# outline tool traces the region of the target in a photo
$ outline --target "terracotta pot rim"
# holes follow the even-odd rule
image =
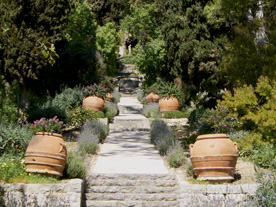
[[[62,135],[58,133],[44,132],[37,132],[36,135],[41,135],[45,136],[43,135],[53,136],[61,138],[63,138],[63,136]]]
[[[227,134],[223,133],[219,133],[217,134],[207,134],[199,135],[196,140],[208,139],[212,139],[227,138],[228,140],[229,136]]]

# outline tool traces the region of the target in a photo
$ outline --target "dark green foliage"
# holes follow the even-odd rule
[[[49,67],[54,63],[51,57],[56,59],[58,57],[53,57],[53,52],[49,54],[50,51],[48,47],[44,47],[46,43],[43,41],[47,41],[51,44],[56,44],[61,38],[62,28],[67,22],[67,18],[70,12],[71,6],[70,1],[66,0],[57,1],[55,0],[21,0],[17,1],[0,1],[0,26],[4,29],[0,31],[0,72],[4,75],[4,79],[10,82],[15,80],[24,86],[24,90],[25,96],[32,86],[33,80],[38,78],[43,71],[48,71]],[[47,57],[44,55],[48,53]]]
[[[55,116],[57,116],[60,120],[66,122],[67,124],[67,115],[65,110],[63,109],[58,108],[52,105],[47,105],[49,106],[42,106],[38,108],[30,110],[29,109],[28,116],[28,121],[30,122],[34,122],[34,121],[39,119],[43,117],[47,118],[51,118]]]
[[[171,119],[176,118],[188,118],[190,114],[188,111],[167,111],[165,112],[164,113],[164,118],[167,118]]]
[[[56,94],[54,98],[49,97],[47,102],[43,104],[43,105],[36,108],[30,108],[28,111],[28,122],[32,122],[39,119],[43,117],[47,118],[51,118],[57,115],[59,119],[67,123],[69,123],[70,122],[71,110],[76,107],[80,106],[82,102],[83,96],[82,89],[81,91],[80,87],[70,88],[65,87],[60,94]]]
[[[83,161],[84,158],[77,152],[68,152],[67,157],[66,165],[64,171],[63,170],[64,177],[69,178],[84,178],[86,171],[87,168],[84,162]]]
[[[146,75],[144,85],[149,86],[156,82],[158,77],[165,77],[168,75],[169,71],[168,72],[167,67],[166,56],[167,54],[165,46],[165,42],[159,37],[159,38],[152,41],[146,44],[144,48],[135,56],[135,64],[139,71],[144,74]]]
[[[20,127],[21,126],[11,125],[1,125],[0,130],[0,155],[6,154],[10,154],[20,156],[18,157],[23,156],[28,145],[33,136],[33,132],[30,130],[28,126]]]
[[[125,17],[129,12],[130,7],[129,2],[129,0],[107,0],[103,1],[93,0],[87,0],[88,4],[94,14],[98,24],[102,26],[109,22],[115,22],[118,26],[120,19],[121,19]]]
[[[169,129],[169,128],[165,122],[160,120],[153,120],[151,124],[150,135],[151,133],[151,142],[156,145],[156,146],[158,150],[161,155],[166,155],[168,150],[170,146],[174,145],[175,141],[175,135],[173,131]]]
[[[199,1],[195,0],[191,1],[184,1],[168,0],[165,4],[164,25],[163,23],[162,31],[164,35],[164,39],[166,44],[168,67],[171,77],[180,77],[184,84],[186,99],[191,99],[196,97],[198,92],[207,92],[208,97],[214,97],[214,101],[224,83],[224,78],[218,68],[219,61],[222,55],[223,47],[225,43],[225,38],[220,36],[219,31],[214,30],[211,26],[207,24],[207,20],[203,12],[204,7],[207,1]],[[206,100],[200,104],[209,104]]]

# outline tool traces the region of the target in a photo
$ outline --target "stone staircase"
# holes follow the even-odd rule
[[[87,207],[152,207],[178,207],[179,205],[177,199],[178,184],[175,175],[171,174],[90,174],[86,179],[86,189],[84,206]]]

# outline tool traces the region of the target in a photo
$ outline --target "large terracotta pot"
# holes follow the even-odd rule
[[[99,97],[95,96],[90,96],[83,99],[83,106],[85,109],[89,109],[95,111],[104,111],[104,103],[105,103],[103,99]]]
[[[178,99],[173,97],[169,97],[171,98],[165,98],[159,99],[159,104],[160,112],[162,112],[162,113],[166,111],[176,111],[180,109],[180,103]]]
[[[159,95],[158,95],[155,93],[152,92],[146,96],[147,103],[158,103],[159,101]]]
[[[106,96],[105,101],[108,102],[113,102],[113,95],[111,93],[107,93]]]
[[[237,144],[229,139],[229,136],[225,134],[207,134],[205,135],[201,135],[197,137],[195,144],[189,145],[191,156],[190,158],[192,163],[194,171],[197,177],[206,180],[221,182],[228,182],[232,181],[238,156]]]
[[[29,144],[26,150],[25,157],[26,168],[26,172],[32,173],[36,173],[55,176],[58,177],[63,176],[62,172],[63,172],[66,163],[67,151],[66,147],[65,142],[61,134],[53,133],[54,134],[48,133],[37,133],[32,139]]]

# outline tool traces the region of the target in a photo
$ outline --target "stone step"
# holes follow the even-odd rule
[[[122,114],[141,114],[142,110],[143,110],[143,106],[141,105],[122,105],[118,104],[119,113]]]
[[[149,131],[150,129],[150,120],[140,114],[121,114],[118,116],[114,117],[113,124],[110,125],[110,130],[117,131]]]
[[[93,186],[88,186],[86,189],[86,192],[89,193],[108,193],[112,194],[117,193],[131,193],[142,194],[149,193],[153,194],[166,193],[171,194],[169,193],[174,193],[179,190],[177,186],[171,187],[153,187],[148,185],[137,187],[139,186],[94,186],[91,184]]]
[[[86,196],[86,200],[101,201],[177,201],[177,194],[138,194],[132,193],[134,194],[118,193],[86,193],[85,196]]]
[[[177,201],[166,201],[168,202],[160,201],[87,201],[86,206],[89,207],[179,207],[179,205]]]

